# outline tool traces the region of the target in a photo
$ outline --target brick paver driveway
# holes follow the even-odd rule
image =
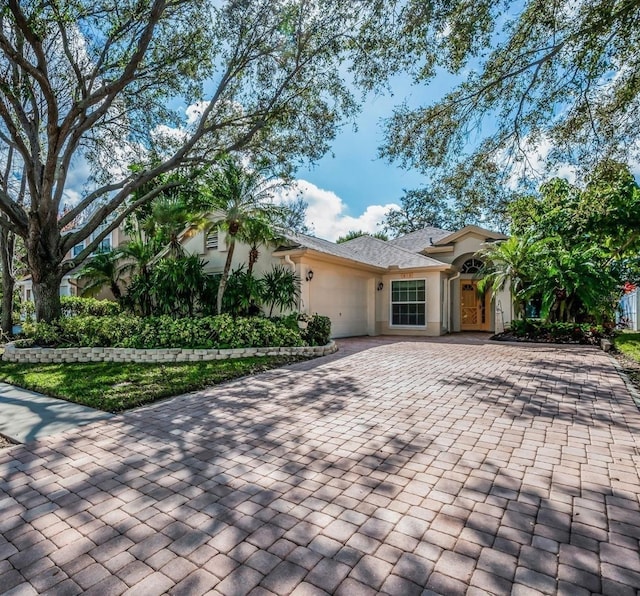
[[[0,455],[0,590],[9,593],[163,594],[364,594],[378,592],[400,595],[427,593],[456,594],[635,594],[640,582],[640,526],[638,458],[640,415],[608,356],[594,349],[520,346],[491,343],[477,337],[462,336],[430,341],[344,340],[340,354],[172,400],[61,436],[7,451]]]

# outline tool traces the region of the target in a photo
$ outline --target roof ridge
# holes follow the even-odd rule
[[[416,256],[429,261],[440,263],[442,263],[438,260],[423,254],[419,252],[412,251],[403,247],[394,245],[389,242],[391,241],[384,241],[378,238],[372,237],[374,236],[367,235],[368,239],[374,240],[387,246],[394,250],[398,250],[406,253],[415,257]],[[356,240],[359,238],[352,239]],[[364,237],[362,236],[358,238]]]

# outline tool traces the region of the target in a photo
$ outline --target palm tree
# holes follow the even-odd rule
[[[173,257],[180,257],[184,255],[184,250],[180,240],[181,233],[188,229],[192,233],[211,227],[211,223],[203,211],[195,206],[193,200],[190,205],[180,196],[162,196],[154,202],[150,211],[141,223],[141,227],[147,238],[152,238],[161,246],[168,247],[168,254]]]
[[[146,316],[150,315],[152,311],[151,284],[151,263],[159,251],[160,245],[153,239],[145,240],[140,233],[138,236],[120,248],[120,253],[125,261],[122,268],[122,273],[130,276],[131,280],[128,297],[138,302],[142,314]]]
[[[300,285],[301,281],[298,275],[291,270],[281,265],[275,265],[270,272],[265,274],[262,281],[263,285],[263,297],[266,304],[270,306],[269,317],[273,314],[274,307],[278,307],[281,311],[296,308],[300,294]]]
[[[478,291],[483,292],[490,288],[494,294],[508,285],[515,309],[521,317],[524,313],[525,291],[536,276],[535,270],[539,263],[545,240],[536,240],[527,236],[519,237],[513,236],[504,241],[493,243],[478,252],[477,256],[485,263],[479,274],[483,277],[478,284]]]
[[[242,233],[242,238],[250,247],[247,273],[251,276],[253,268],[259,257],[259,247],[273,245],[283,238],[276,230],[271,222],[260,217],[254,219],[248,220]]]
[[[80,278],[86,282],[81,292],[83,296],[93,296],[100,292],[103,287],[108,286],[115,299],[120,302],[122,298],[122,292],[118,282],[122,275],[124,269],[122,264],[118,264],[122,257],[119,250],[100,253],[91,258],[80,272]]]
[[[223,160],[220,168],[212,172],[208,201],[208,206],[212,212],[214,225],[227,233],[227,255],[217,294],[217,313],[221,312],[223,298],[232,262],[236,240],[244,240],[250,235],[252,227],[259,228],[258,221],[267,228],[281,209],[270,202],[274,186],[256,171],[246,170],[230,156]]]

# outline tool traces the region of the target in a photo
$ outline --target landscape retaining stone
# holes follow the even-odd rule
[[[171,348],[161,349],[105,348],[101,347],[91,348],[84,347],[74,348],[44,348],[38,347],[18,348],[13,341],[6,345],[2,360],[9,362],[43,363],[100,362],[137,362],[144,363],[205,361],[254,356],[269,356],[288,355],[321,356],[331,354],[338,350],[334,340],[325,346],[279,347],[271,347],[224,349],[189,349]]]

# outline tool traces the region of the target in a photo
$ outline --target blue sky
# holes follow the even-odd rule
[[[392,114],[393,108],[406,100],[409,105],[415,107],[426,104],[439,98],[452,87],[455,78],[443,72],[430,85],[414,86],[408,77],[395,77],[391,83],[392,93],[367,96],[355,124],[348,123],[341,129],[332,145],[331,151],[316,164],[298,170],[296,178],[300,181],[301,194],[309,204],[307,220],[317,236],[333,240],[350,230],[359,229],[371,232],[381,230],[380,223],[389,209],[400,204],[403,191],[418,188],[427,181],[418,171],[402,169],[399,165],[378,157],[379,148],[383,140],[383,120]]]

